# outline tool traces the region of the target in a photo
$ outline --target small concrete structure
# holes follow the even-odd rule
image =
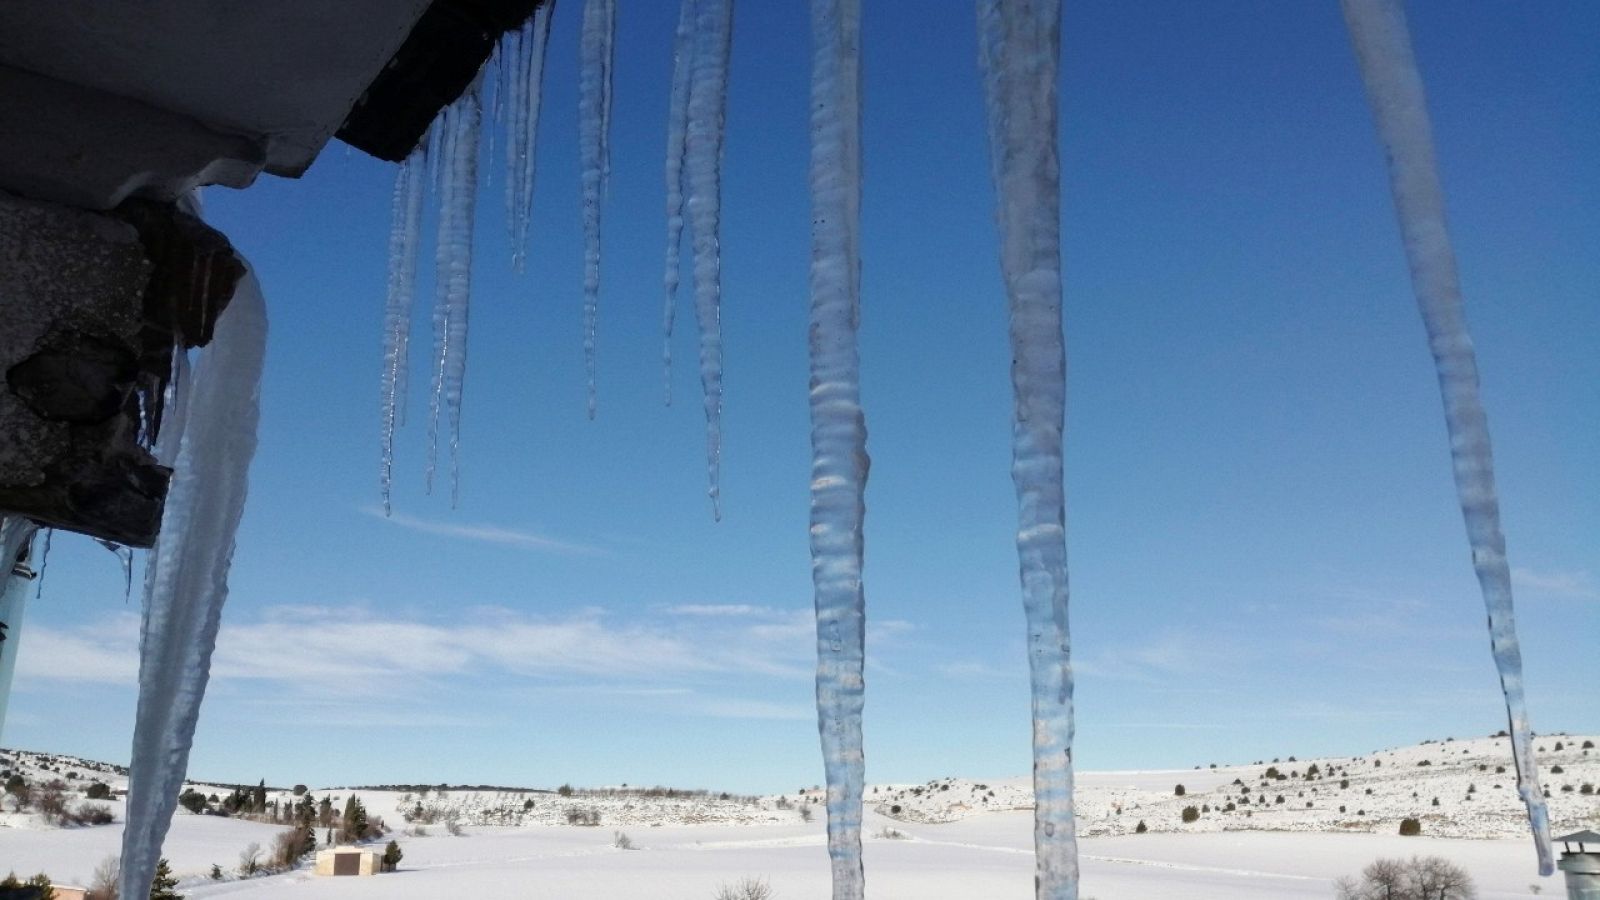
[[[1562,857],[1558,862],[1558,868],[1565,873],[1568,900],[1600,900],[1600,834],[1593,831],[1581,831],[1576,833],[1556,838],[1564,844]],[[1571,848],[1575,843],[1577,850]]]
[[[320,851],[316,855],[314,874],[334,876],[339,875],[373,875],[380,874],[382,870],[382,854],[374,850],[351,846],[342,846]]]

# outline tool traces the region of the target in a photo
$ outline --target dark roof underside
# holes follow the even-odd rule
[[[471,84],[504,33],[520,27],[544,0],[435,0],[422,15],[399,50],[351,110],[337,134],[341,140],[373,156],[390,161],[401,161],[416,147],[441,108],[456,100]]]

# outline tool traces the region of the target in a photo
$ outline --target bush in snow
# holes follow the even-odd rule
[[[714,900],[771,900],[775,895],[768,883],[763,879],[755,877],[747,877],[733,884],[722,884],[714,896]]]
[[[1419,819],[1407,817],[1401,820],[1399,827],[1399,834],[1402,836],[1413,836],[1420,835],[1421,831],[1421,825]]]
[[[1200,816],[1200,812],[1195,806],[1189,806],[1184,808],[1181,814],[1182,821],[1187,824],[1197,821]]]

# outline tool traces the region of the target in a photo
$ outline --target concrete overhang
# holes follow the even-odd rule
[[[92,208],[110,208],[132,194],[167,200],[198,184],[248,185],[259,171],[291,176],[302,174],[343,123],[352,108],[405,42],[430,0],[140,0],[12,0],[0,3],[0,189]]]

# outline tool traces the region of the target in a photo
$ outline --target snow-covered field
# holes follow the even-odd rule
[[[1258,765],[1163,771],[1081,773],[1083,895],[1098,898],[1329,898],[1334,877],[1353,873],[1378,856],[1443,855],[1470,871],[1484,900],[1563,894],[1559,878],[1539,879],[1516,802],[1514,783],[1504,738],[1425,743],[1356,757],[1264,761]],[[269,847],[282,826],[178,812],[166,851],[190,898],[425,898],[461,893],[554,898],[711,898],[721,884],[749,876],[765,877],[779,899],[827,896],[828,871],[821,811],[814,797],[643,796],[625,792],[560,794],[549,791],[357,791],[369,811],[386,819],[405,854],[401,873],[369,879],[317,879],[307,869],[266,877],[215,882],[206,877],[213,864],[232,871],[244,846]],[[1031,819],[1025,779],[989,780],[942,779],[927,785],[881,785],[868,789],[866,866],[872,898],[1019,898],[1032,897]],[[49,828],[35,815],[4,813],[0,823],[0,869],[49,873],[60,883],[83,883],[98,863],[119,848],[120,826]],[[1600,824],[1600,798],[1581,789],[1600,780],[1600,751],[1582,748],[1594,735],[1542,737],[1541,774],[1548,788],[1557,833]],[[113,766],[0,750],[6,765],[33,781],[76,774],[69,784],[80,789],[96,779],[120,789],[126,780]],[[574,807],[599,812],[599,827],[560,825]],[[1405,815],[1422,819],[1424,837],[1398,837],[1398,820]],[[421,803],[435,821],[421,830],[404,820]],[[311,791],[341,807],[348,790]],[[1181,822],[1186,806],[1206,809],[1194,823]],[[614,847],[617,832],[626,833],[635,849]],[[227,794],[225,789],[196,785],[204,793]],[[121,822],[120,800],[107,801]],[[1263,777],[1269,766],[1285,777]],[[1252,803],[1237,803],[1248,787]]]

